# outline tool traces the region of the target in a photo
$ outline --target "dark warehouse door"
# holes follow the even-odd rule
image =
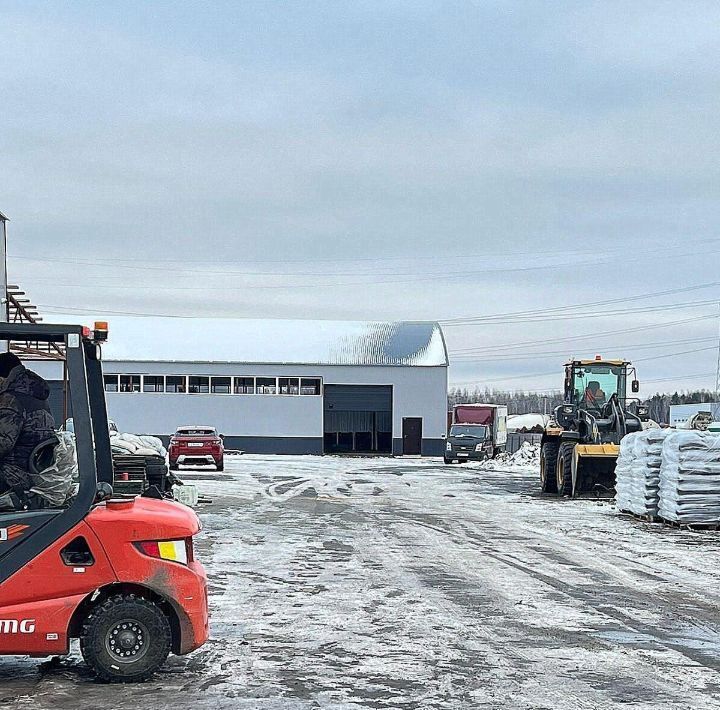
[[[403,418],[403,455],[420,455],[422,444],[422,418],[412,417],[407,418]]]
[[[335,385],[329,384],[324,386],[324,453],[390,454],[392,450],[392,386],[376,385]]]

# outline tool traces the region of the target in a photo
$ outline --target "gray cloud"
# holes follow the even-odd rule
[[[444,318],[559,305],[710,281],[716,278],[719,246],[698,241],[718,238],[719,8],[706,3],[521,3],[282,3],[217,3],[211,13],[196,3],[121,4],[114,8],[78,3],[0,4],[4,40],[0,49],[2,210],[11,216],[11,252],[20,256],[121,259],[168,266],[167,272],[82,265],[88,287],[72,288],[79,272],[75,264],[12,260],[11,271],[41,304],[135,311],[211,313],[243,316],[357,318]],[[590,322],[448,328],[451,349],[545,338],[562,350],[567,334],[627,327],[625,318],[595,318]],[[451,373],[456,381],[485,380],[551,370],[564,358],[550,356],[541,361],[456,362]],[[648,362],[649,379],[678,375],[669,386],[710,384],[682,377],[715,369],[712,352]],[[705,321],[647,334],[657,342],[710,335],[717,324]],[[588,346],[589,352],[640,340],[619,335]],[[675,311],[633,317],[635,323],[680,319]],[[506,381],[508,386],[547,387],[553,378]],[[195,274],[176,272],[183,260],[199,264]],[[718,288],[683,300],[720,297]],[[538,267],[535,271],[493,273],[489,270]],[[688,317],[713,311],[698,306],[683,313]],[[212,267],[242,274],[207,275]]]

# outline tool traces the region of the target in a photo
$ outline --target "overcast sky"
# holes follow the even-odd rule
[[[720,282],[720,4],[713,2],[214,2],[0,2],[0,210],[10,217],[10,273],[48,313],[74,313],[74,321],[116,312],[247,317],[370,320],[475,318],[472,324],[444,326],[453,362],[450,382],[542,390],[561,386],[560,366],[568,354],[622,356],[637,360],[644,391],[714,386],[720,286],[678,290]],[[568,305],[615,301],[584,309],[589,315],[568,320]],[[486,321],[485,316],[520,311],[534,315]]]

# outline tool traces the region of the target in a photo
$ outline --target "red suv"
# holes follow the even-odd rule
[[[210,464],[216,466],[217,471],[224,471],[224,447],[222,438],[213,427],[199,426],[179,427],[171,439],[169,447],[169,464],[170,470],[178,470],[179,465],[205,465]]]

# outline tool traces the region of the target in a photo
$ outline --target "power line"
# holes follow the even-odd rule
[[[535,323],[571,320],[582,318],[599,318],[620,315],[637,314],[678,310],[716,304],[717,298],[662,305],[661,304],[642,306],[625,309],[608,310],[602,311],[558,314],[546,316],[537,316],[517,318],[505,318],[500,324],[504,325],[524,323]],[[494,320],[486,323],[476,321],[471,325],[492,325],[496,324]]]
[[[644,384],[652,384],[671,381],[679,381],[693,379],[706,378],[715,374],[713,371],[709,373],[702,373],[677,375],[670,377],[659,378],[643,380]],[[460,385],[474,385],[479,386],[491,382],[501,382],[512,379],[519,379],[526,376],[518,376],[520,377],[497,378],[490,380],[479,380],[449,383],[451,387],[456,387]],[[559,391],[559,389],[555,390],[549,389],[541,390],[524,390],[530,392],[544,392]],[[541,376],[559,375],[558,371],[551,373],[546,373]],[[530,377],[540,375],[527,375]]]
[[[700,352],[704,352],[710,350],[715,350],[714,346],[709,347],[682,351],[633,360],[634,363],[647,362],[661,359]],[[500,382],[508,380],[525,379],[536,377],[541,377],[557,375],[558,370],[546,373],[541,373],[517,375],[513,375],[504,377],[488,378],[481,380],[485,383]],[[669,378],[672,379],[683,379],[681,378]]]
[[[416,278],[358,281],[343,281],[336,283],[321,282],[315,283],[274,285],[258,284],[247,284],[237,287],[223,287],[223,290],[254,289],[286,290],[312,288],[389,285],[415,283],[422,283],[428,281],[457,280],[461,278],[541,271],[546,270],[549,266],[537,265],[536,266],[503,268],[499,269],[484,269],[480,271],[446,272],[439,274],[430,274],[420,275]],[[175,270],[169,274],[167,267],[136,267],[143,270],[159,272],[171,275],[186,273],[202,277],[222,275],[231,276],[249,276],[265,278],[269,276],[282,277],[291,277],[299,274],[277,273],[245,273],[229,271]],[[115,286],[102,283],[102,289],[143,289],[185,291],[189,290],[208,291],[207,287],[190,287],[186,286],[164,287],[126,284]],[[570,267],[595,266],[601,263],[612,263],[612,260],[564,263],[563,268]],[[57,285],[87,288],[97,288],[97,285],[59,282],[54,278],[50,277],[49,281]],[[340,277],[348,275],[373,277],[377,273],[358,274],[354,272],[350,274],[327,274],[319,273],[310,275],[326,278],[329,276]],[[78,262],[74,266],[79,264],[98,266],[92,262]],[[23,282],[32,282],[34,277],[25,277]],[[385,276],[392,274],[381,274]]]
[[[716,281],[703,284],[683,287],[649,293],[643,293],[625,297],[577,304],[570,304],[554,307],[511,312],[474,317],[446,319],[440,321],[445,327],[459,324],[474,323],[480,321],[495,320],[539,314],[551,314],[557,312],[565,312],[585,308],[589,308],[652,298],[658,298],[663,296],[672,295],[719,286],[720,282]]]
[[[717,318],[714,314],[710,315],[706,315],[662,323],[623,329],[615,329],[607,331],[595,332],[582,335],[570,336],[559,339],[559,342],[572,342],[580,340],[595,339],[604,336],[631,333],[635,333],[640,331],[651,330]],[[535,345],[546,345],[548,342],[548,337],[539,340],[521,341],[499,345],[483,347],[477,347],[454,351],[455,354],[482,354],[486,352],[500,352]]]
[[[366,281],[345,281],[337,283],[289,284],[283,285],[247,284],[239,288],[286,290],[306,288],[390,285],[425,282],[429,280],[456,280],[479,276],[485,277],[502,274],[525,273],[548,270],[552,265],[553,269],[575,268],[603,264],[614,264],[616,260],[603,258],[582,262],[564,262],[559,264],[493,269],[484,269],[480,271],[458,271],[420,275],[416,278]],[[185,273],[203,277],[220,275],[261,277],[312,276],[327,278],[328,275],[339,277],[350,275],[376,276],[377,272],[357,275],[357,271],[339,274],[314,273],[306,274],[275,272],[266,273],[260,272],[214,271],[201,268],[191,269],[174,269],[170,272],[166,266],[129,265],[107,263],[106,267],[158,272],[173,276]],[[50,263],[66,263],[75,266],[82,265],[98,267],[98,262],[79,259],[38,259],[32,260]],[[692,257],[697,255],[685,251],[675,254],[671,254],[658,250],[653,259],[674,259]],[[89,284],[61,283],[52,278],[52,282],[62,285],[85,288],[95,288]],[[102,288],[151,288],[145,285],[137,286],[129,285],[115,286],[103,284]],[[165,288],[165,290],[193,290],[193,287],[176,287]],[[412,276],[417,272],[410,272],[402,275]],[[23,281],[31,281],[32,277],[25,277]],[[205,286],[194,290],[208,290]],[[720,252],[705,252],[706,255]],[[388,273],[381,276],[389,276],[394,274]]]
[[[634,359],[633,362],[637,363],[641,362],[652,361],[665,358],[688,354],[692,354],[702,352],[706,352],[710,350],[715,350],[715,346],[709,346],[711,347],[700,348],[682,351],[649,357],[648,358]]]
[[[296,264],[319,263],[354,263],[367,262],[371,263],[391,261],[449,260],[456,261],[458,257],[467,258],[481,258],[485,260],[492,257],[518,257],[518,248],[508,251],[484,251],[480,253],[447,253],[428,255],[393,255],[370,257],[309,257],[297,259],[250,259],[246,258],[234,260],[225,258],[217,259],[198,259],[192,256],[181,259],[169,259],[164,255],[156,257],[166,263],[185,263],[224,264],[236,263],[241,264]],[[582,255],[595,255],[597,250],[563,249],[552,251],[544,249],[536,251],[523,250],[521,254],[531,256],[535,255],[553,257],[571,254]],[[73,264],[83,261],[83,257],[53,258],[8,254],[9,259],[55,263],[62,262]],[[125,264],[137,266],[137,259],[107,258],[94,258],[90,263],[96,266],[100,261],[113,266]],[[683,240],[683,248],[690,244],[713,244],[720,242],[720,238],[710,238],[707,239]],[[604,249],[604,253],[624,253],[628,250],[626,244],[619,244],[615,247]],[[665,242],[655,243],[658,251],[662,251],[664,245],[672,248],[677,246],[677,237]]]
[[[644,381],[650,383],[657,383],[662,382],[684,380],[691,379],[706,378],[715,374],[711,372],[712,373],[700,373],[689,375],[678,375],[670,377],[652,379]]]
[[[448,352],[453,358],[453,362],[461,362],[465,363],[480,362],[520,361],[533,359],[537,357],[564,356],[568,356],[567,349],[550,351],[532,352],[522,355],[508,355],[496,357],[489,356],[455,355],[452,350]],[[610,349],[616,351],[620,350],[629,351],[645,350],[682,344],[706,342],[716,342],[717,338],[714,336],[657,342],[653,343],[642,343],[615,345],[602,344],[604,350]]]

